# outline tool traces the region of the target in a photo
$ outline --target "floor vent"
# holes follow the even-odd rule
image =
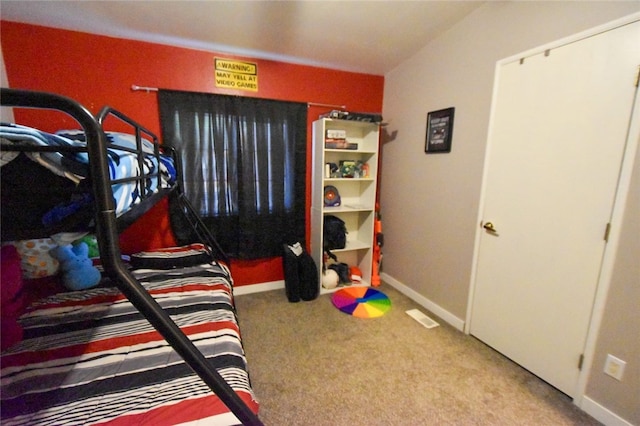
[[[425,327],[430,329],[439,326],[439,323],[438,323],[417,309],[406,310],[407,314]]]

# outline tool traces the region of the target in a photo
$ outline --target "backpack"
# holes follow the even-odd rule
[[[333,270],[337,273],[339,280],[339,284],[351,284],[352,281],[350,277],[349,270],[349,265],[341,262],[342,263],[334,263],[329,265],[328,268]]]
[[[330,252],[328,251],[335,249],[342,249],[346,247],[346,234],[348,233],[346,229],[345,222],[341,219],[332,215],[324,215],[323,240],[323,245],[324,251]]]
[[[292,245],[283,244],[283,265],[285,281],[285,290],[288,301],[293,303],[301,301],[309,301],[315,299],[319,293],[319,276],[318,269],[312,257],[306,252],[299,241]]]

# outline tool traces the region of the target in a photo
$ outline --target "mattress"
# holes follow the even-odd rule
[[[144,197],[157,192],[162,188],[170,188],[176,182],[176,171],[174,161],[171,157],[164,155],[155,155],[154,144],[145,139],[141,139],[141,156],[134,152],[138,147],[135,136],[117,132],[105,132],[108,143],[107,155],[110,179],[117,182],[112,185],[117,217],[126,212],[141,201]],[[89,175],[89,158],[87,152],[80,152],[76,150],[86,148],[85,136],[82,131],[72,130],[59,131],[55,135],[22,125],[2,123],[0,127],[0,139],[4,149],[9,149],[14,144],[24,144],[43,147],[57,147],[61,151],[33,152],[26,153],[28,157],[55,174],[66,178],[78,184]],[[47,224],[55,223],[66,212],[90,203],[92,200],[83,199],[79,202],[77,196],[75,201],[62,206],[57,206],[42,219]],[[16,152],[2,151],[0,157],[0,167],[8,164],[17,156]],[[143,180],[128,180],[128,178],[144,176]],[[47,181],[38,184],[47,185]],[[160,179],[156,178],[159,173]]]
[[[20,319],[24,332],[24,340],[1,354],[1,395],[2,425],[52,425],[75,424],[112,425],[151,424],[155,425],[187,423],[200,421],[204,424],[235,424],[239,423],[226,407],[125,297],[115,287],[99,287],[90,290],[62,293],[37,301]],[[170,316],[252,411],[257,412],[258,406],[251,387],[232,296],[232,282],[226,265],[214,262],[196,265],[185,263],[178,269],[135,269],[133,274]]]

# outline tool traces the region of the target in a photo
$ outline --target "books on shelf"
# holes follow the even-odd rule
[[[338,129],[327,129],[326,132],[325,139],[328,140],[345,140],[346,138],[346,130]]]
[[[327,129],[325,136],[325,149],[343,149],[356,150],[358,146],[358,143],[353,143],[347,142],[346,137],[346,131],[341,129]]]
[[[336,149],[357,150],[358,148],[358,144],[356,143],[350,143],[345,140],[327,139],[325,141],[325,149]]]

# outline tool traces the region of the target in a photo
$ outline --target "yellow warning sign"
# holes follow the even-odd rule
[[[215,58],[215,79],[216,87],[251,91],[258,92],[258,83],[257,64],[220,58]]]

